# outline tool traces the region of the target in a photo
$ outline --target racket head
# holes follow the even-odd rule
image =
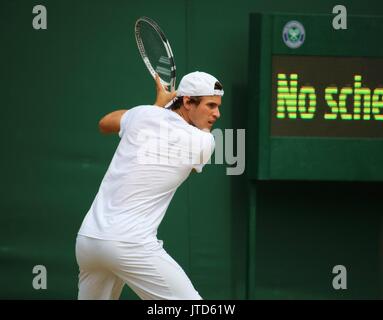
[[[164,33],[155,21],[147,17],[140,17],[135,24],[135,36],[139,52],[146,66],[153,78],[158,74],[160,78],[161,82],[164,86],[170,87],[170,90],[175,90],[176,80],[176,66],[172,50],[169,42]]]

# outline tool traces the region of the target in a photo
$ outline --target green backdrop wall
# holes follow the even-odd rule
[[[207,1],[199,0],[169,1],[75,0],[61,1],[0,0],[1,68],[1,164],[2,174],[0,212],[0,298],[75,299],[77,292],[77,267],[74,252],[76,234],[83,218],[93,199],[118,142],[118,137],[99,135],[97,128],[98,119],[108,112],[154,101],[154,86],[137,52],[133,31],[134,21],[143,14],[157,20],[171,40],[179,75],[196,70],[204,70],[217,76],[224,83],[225,95],[218,128],[246,128],[248,68],[248,17],[250,12],[331,13],[335,1]],[[239,176],[226,176],[226,165],[208,165],[200,175],[194,175],[178,190],[159,232],[166,248],[185,270],[204,299],[302,298],[380,298],[382,292],[381,271],[381,183],[254,182],[247,179],[246,174]],[[342,1],[350,14],[383,14],[383,6],[380,1],[356,1]],[[349,290],[335,291],[332,287],[332,266],[343,263],[349,270]],[[44,4],[48,11],[48,30],[35,31],[32,27],[32,7],[38,4]],[[36,265],[45,265],[48,273],[48,290],[34,290],[32,269]],[[122,298],[133,299],[138,298],[126,288]],[[249,213],[254,211],[256,219],[249,221]]]

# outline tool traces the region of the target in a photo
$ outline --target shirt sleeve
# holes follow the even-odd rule
[[[198,173],[202,172],[202,169],[206,163],[208,163],[210,159],[213,152],[214,152],[215,144],[214,136],[210,133],[208,133],[203,140],[203,142],[202,147],[200,152],[199,161],[193,165],[193,169],[195,169]]]
[[[129,119],[130,113],[128,109],[121,117],[120,122],[119,138],[120,137],[121,139],[126,130],[128,121]]]

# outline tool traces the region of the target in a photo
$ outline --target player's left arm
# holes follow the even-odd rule
[[[128,111],[127,109],[120,110],[114,111],[104,116],[99,122],[99,128],[100,132],[104,134],[115,133],[119,133],[120,129],[121,118],[124,113]],[[176,97],[176,91],[169,92],[161,83],[159,76],[157,75],[155,80],[156,86],[156,100],[154,105],[161,107],[163,107],[169,103],[173,99]]]
[[[120,110],[114,111],[106,115],[100,120],[98,125],[99,127],[100,132],[104,134],[114,133],[118,133],[120,131],[120,127],[121,117],[122,117],[124,113],[128,111],[127,109],[124,109]]]

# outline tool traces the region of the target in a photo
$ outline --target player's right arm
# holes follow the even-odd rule
[[[99,122],[99,129],[101,133],[106,134],[113,133],[117,133],[120,131],[120,127],[121,117],[122,117],[124,113],[128,111],[127,109],[121,109],[123,110],[118,110],[110,113],[104,116]]]
[[[164,87],[161,83],[160,77],[156,74],[155,82],[156,84],[156,100],[154,104],[155,105],[160,107],[164,107],[172,100],[176,97],[176,91],[173,91],[169,92],[166,87]]]

